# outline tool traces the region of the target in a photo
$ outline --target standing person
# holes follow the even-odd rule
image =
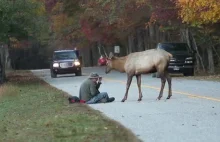
[[[109,98],[108,93],[106,92],[99,92],[99,88],[102,83],[101,84],[102,77],[101,77],[96,73],[91,73],[88,79],[87,79],[81,84],[79,92],[79,96],[80,100],[83,100],[88,104],[103,103],[108,102],[112,102],[116,99],[113,97]]]

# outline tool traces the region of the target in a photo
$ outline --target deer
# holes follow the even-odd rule
[[[113,56],[115,55],[111,52],[110,52],[106,62],[105,73],[107,74],[111,72],[113,70],[117,71],[121,73],[125,73],[127,74],[127,78],[126,89],[124,97],[121,101],[121,102],[125,102],[126,99],[127,101],[128,93],[132,80],[133,77],[136,76],[137,83],[139,94],[138,102],[139,100],[139,103],[142,99],[143,95],[142,96],[141,83],[141,75],[144,74],[154,73],[157,72],[159,76],[160,79],[161,77],[161,86],[160,90],[159,95],[156,100],[160,100],[163,96],[163,92],[166,81],[168,82],[168,89],[169,87],[168,95],[166,99],[166,100],[171,98],[172,94],[172,88],[171,83],[172,79],[169,73],[168,72],[168,67],[170,60],[173,56],[172,54],[162,49],[148,49],[148,50],[136,52],[131,53],[125,56],[119,57]]]

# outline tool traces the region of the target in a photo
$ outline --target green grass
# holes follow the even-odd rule
[[[67,99],[69,95],[52,87],[43,81],[35,77],[28,71],[18,71],[9,73],[7,83],[0,87],[0,141],[9,142],[15,141],[18,142],[67,142],[129,142],[141,141],[135,137],[135,135],[116,122],[104,116],[98,111],[92,109],[85,104],[69,104]]]

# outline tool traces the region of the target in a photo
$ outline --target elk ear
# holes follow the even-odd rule
[[[115,56],[114,55],[111,51],[109,54],[109,59],[111,59]]]

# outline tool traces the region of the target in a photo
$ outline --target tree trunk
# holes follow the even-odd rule
[[[192,50],[197,48],[196,41],[195,42],[194,37],[192,37],[193,39],[192,45],[190,41],[190,35],[189,30],[187,27],[184,31],[186,32],[183,32],[183,34],[188,45],[191,51],[192,51]],[[199,60],[200,60],[199,56],[196,56],[196,71],[198,72],[200,69],[201,68]],[[197,54],[199,54],[198,50],[197,49]],[[203,70],[204,72],[204,69]]]
[[[186,28],[185,33],[186,40],[188,45],[191,50],[192,50],[190,39],[189,30],[190,29]]]
[[[215,46],[212,46],[213,49],[216,54],[216,55],[218,58],[218,63],[220,60],[220,56],[218,52],[215,48]]]
[[[145,31],[144,29],[144,50],[150,49],[149,48],[149,41],[148,38],[149,40],[148,31],[149,33],[148,27]]]
[[[149,26],[149,30],[150,44],[150,49],[155,48],[154,45],[154,39],[155,35],[154,24],[150,24]]]
[[[0,69],[1,67],[0,72],[0,84],[2,84],[5,80],[6,76],[5,71],[6,60],[5,59],[5,50],[3,46],[5,45],[0,45],[1,46],[0,49]]]
[[[5,54],[6,52],[6,69],[11,69],[11,61],[9,55],[9,50],[7,45],[6,49]]]
[[[160,42],[165,42],[166,40],[166,32],[161,32],[160,36],[161,34],[160,38],[161,36]]]
[[[94,65],[93,59],[93,55],[92,48],[88,48],[90,49],[89,52],[90,57],[89,55],[90,59],[89,57],[90,61],[89,59],[90,62],[89,65],[92,66]]]
[[[207,48],[208,60],[208,69],[210,74],[214,74],[215,70],[214,63],[213,55],[213,51],[211,47],[209,47]]]
[[[160,33],[159,26],[156,26],[155,31],[156,29],[156,43],[160,42]]]
[[[205,69],[204,64],[198,49],[195,39],[192,34],[190,34],[192,39],[193,46],[197,53],[196,54],[197,70],[200,70],[200,64],[201,62],[201,65],[204,73],[205,71]],[[200,62],[199,62],[199,61],[200,61]]]
[[[133,50],[134,46],[134,38],[133,34],[130,34],[128,37],[128,46],[129,44],[128,49],[128,54],[134,52]]]
[[[102,46],[100,41],[98,41],[97,44],[98,51],[100,56],[102,55],[101,49],[101,45]]]
[[[181,41],[183,42],[187,42],[188,45],[191,50],[196,50],[197,54],[196,52],[196,71],[199,71],[202,65],[202,69],[204,73],[205,72],[205,68],[204,63],[198,49],[195,39],[191,32],[190,32],[188,28],[185,29],[182,29],[181,32]]]
[[[93,65],[91,66],[96,66],[98,63],[98,59],[100,56],[99,55],[98,46],[97,48],[98,44],[99,43],[95,44],[92,48],[92,55],[93,59],[92,57]]]
[[[138,49],[137,51],[143,51],[144,49],[144,40],[143,42],[144,39],[143,38],[142,29],[138,29],[137,32],[137,40],[138,44],[137,42],[138,46],[137,45]]]

